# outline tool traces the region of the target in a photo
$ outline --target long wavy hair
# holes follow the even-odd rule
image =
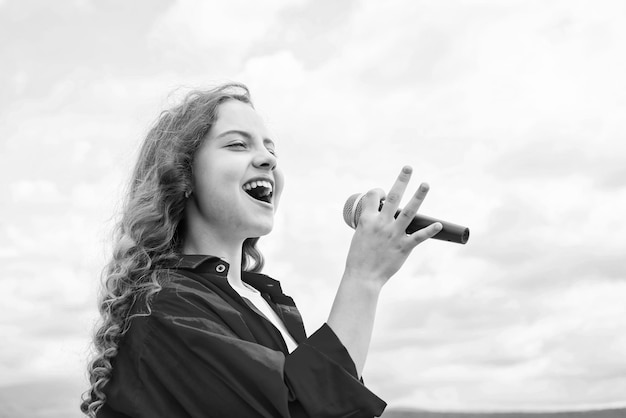
[[[236,83],[229,83],[210,90],[195,90],[187,94],[181,104],[162,112],[148,133],[141,148],[124,203],[121,219],[116,226],[113,253],[112,257],[101,273],[103,283],[99,299],[100,323],[93,337],[94,355],[87,369],[91,386],[82,396],[81,411],[90,417],[96,417],[97,412],[107,400],[103,389],[112,377],[112,361],[117,354],[120,340],[129,329],[131,319],[136,316],[150,314],[150,300],[161,288],[164,278],[155,267],[178,258],[184,238],[185,195],[192,190],[192,161],[197,150],[217,119],[218,106],[227,100],[238,100],[253,106],[247,86]],[[243,243],[242,270],[258,272],[262,269],[264,261],[256,246],[259,238],[250,238]],[[131,315],[131,308],[137,303],[144,303],[146,309],[139,309],[143,313]]]

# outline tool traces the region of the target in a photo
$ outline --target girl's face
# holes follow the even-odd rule
[[[195,155],[193,165],[193,190],[190,203],[195,207],[187,212],[188,216],[199,217],[191,224],[198,226],[197,221],[217,239],[244,239],[257,237],[268,234],[273,228],[274,216],[283,186],[283,176],[277,165],[274,142],[270,138],[266,127],[258,113],[248,104],[235,100],[230,100],[219,105],[217,120]]]

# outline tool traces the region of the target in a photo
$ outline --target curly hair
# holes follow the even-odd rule
[[[129,329],[132,317],[150,315],[150,298],[160,291],[164,279],[155,267],[163,263],[177,259],[183,242],[185,193],[192,190],[192,161],[197,150],[217,119],[218,106],[227,100],[238,100],[253,106],[246,85],[231,82],[210,90],[195,90],[187,94],[181,104],[162,112],[144,140],[129,186],[120,221],[116,226],[113,253],[112,257],[103,270],[102,277],[103,282],[99,299],[100,323],[93,336],[94,355],[88,367],[89,379],[91,386],[82,396],[81,411],[90,417],[96,417],[97,411],[107,402],[103,389],[112,377],[112,361],[117,354],[120,340]],[[258,272],[263,266],[263,258],[256,246],[259,238],[250,238],[243,242],[242,270]],[[145,303],[145,308],[131,315],[131,309],[137,303]]]

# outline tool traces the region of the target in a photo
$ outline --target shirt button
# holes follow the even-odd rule
[[[220,264],[216,266],[216,270],[219,274],[220,273],[224,272],[226,268],[225,267],[223,264]]]

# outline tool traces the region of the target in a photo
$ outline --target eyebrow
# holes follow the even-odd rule
[[[253,138],[251,134],[245,131],[237,130],[228,130],[218,135],[216,138],[221,138],[232,134],[236,134],[241,136],[245,138],[250,142]],[[276,146],[273,140],[269,138],[263,138],[263,143],[266,145]]]

